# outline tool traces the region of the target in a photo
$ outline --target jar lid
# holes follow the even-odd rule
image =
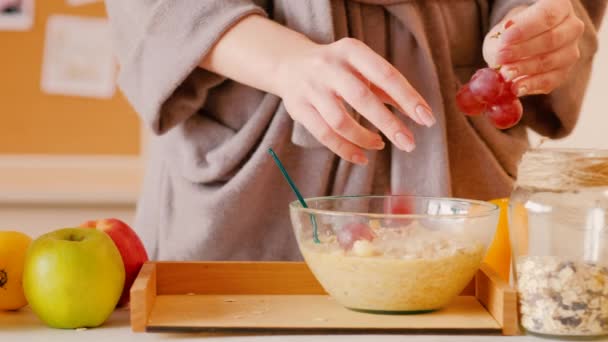
[[[584,188],[608,186],[608,150],[584,149],[562,149],[538,148],[527,151],[523,156],[518,169],[517,186],[560,191],[570,191]]]

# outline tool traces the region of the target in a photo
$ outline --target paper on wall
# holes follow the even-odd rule
[[[0,0],[0,31],[24,31],[29,30],[32,28],[34,21],[34,0]]]
[[[106,19],[94,17],[82,17],[59,15],[54,15],[49,17],[47,22],[41,81],[41,87],[43,91],[52,94],[59,94],[90,97],[107,98],[112,97],[115,91],[115,82],[116,66],[112,52],[112,46],[109,27]]]

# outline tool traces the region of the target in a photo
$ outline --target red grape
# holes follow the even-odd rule
[[[484,68],[479,70],[474,74],[469,83],[469,87],[472,93],[484,103],[489,103],[493,102],[502,95],[506,91],[510,91],[510,89],[502,76],[496,70],[489,68]]]
[[[517,99],[517,95],[512,91],[512,82],[506,82],[506,87],[502,94],[492,101],[491,100],[491,104],[505,103],[515,101],[513,100]]]
[[[461,87],[456,96],[456,102],[460,110],[464,113],[468,115],[478,115],[482,113],[485,109],[486,105],[477,98],[473,94],[470,90],[469,85],[465,83],[465,85]]]
[[[384,213],[389,214],[413,214],[413,205],[411,197],[403,196],[388,196],[384,201]]]
[[[336,235],[339,245],[345,249],[351,249],[356,241],[360,240],[364,240],[371,241],[375,238],[372,228],[365,224],[357,222],[353,222],[351,223],[347,223],[336,232]]]
[[[456,95],[456,101],[460,110],[466,114],[471,115],[475,115],[483,112],[495,126],[500,129],[504,129],[512,127],[521,119],[523,111],[521,103],[512,88],[513,84],[505,80],[497,70],[489,68],[484,68],[477,71],[472,77],[469,83],[463,86]]]
[[[384,214],[395,214],[399,215],[414,214],[414,205],[412,197],[402,196],[389,196],[384,199]],[[402,227],[410,224],[413,219],[407,218],[400,218],[392,219],[386,218],[384,222],[387,226]]]
[[[516,99],[509,102],[494,104],[490,105],[484,114],[493,122],[494,126],[500,129],[506,129],[511,127],[518,123],[521,118],[523,113],[523,109],[520,100],[516,98]]]

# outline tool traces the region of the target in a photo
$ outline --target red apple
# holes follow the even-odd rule
[[[120,307],[126,305],[129,301],[129,291],[144,262],[148,261],[148,256],[144,247],[141,241],[133,229],[125,223],[117,219],[111,218],[107,219],[88,221],[82,224],[81,227],[95,228],[108,234],[115,244],[119,251],[125,268],[125,281],[122,294],[118,306]]]

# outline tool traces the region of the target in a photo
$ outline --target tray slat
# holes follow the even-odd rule
[[[426,329],[437,331],[450,330],[480,330],[486,332],[500,332],[501,327],[488,313],[474,296],[459,296],[451,305],[443,310],[424,314],[408,315],[383,315],[355,312],[344,308],[325,295],[239,295],[235,296],[223,295],[161,295],[156,298],[155,307],[148,320],[147,331],[185,330],[190,331],[237,331],[241,329],[249,331],[268,331],[276,329],[283,331],[351,331],[355,332],[380,330],[394,332]]]
[[[157,290],[159,295],[170,294],[202,293],[207,294],[325,294],[324,290],[304,263],[274,262],[220,262],[216,263],[210,262],[191,263],[171,262],[162,262],[156,264],[158,276],[157,281]]]
[[[152,263],[145,263],[142,267],[130,290],[131,325],[133,331],[144,331],[150,314],[154,305],[157,293],[157,279],[156,264]]]
[[[482,264],[480,272],[478,272],[475,278],[475,292],[478,299],[503,328],[503,334],[508,335],[516,335],[520,333],[517,311],[517,296],[516,291],[509,286],[495,271],[486,264]]]

